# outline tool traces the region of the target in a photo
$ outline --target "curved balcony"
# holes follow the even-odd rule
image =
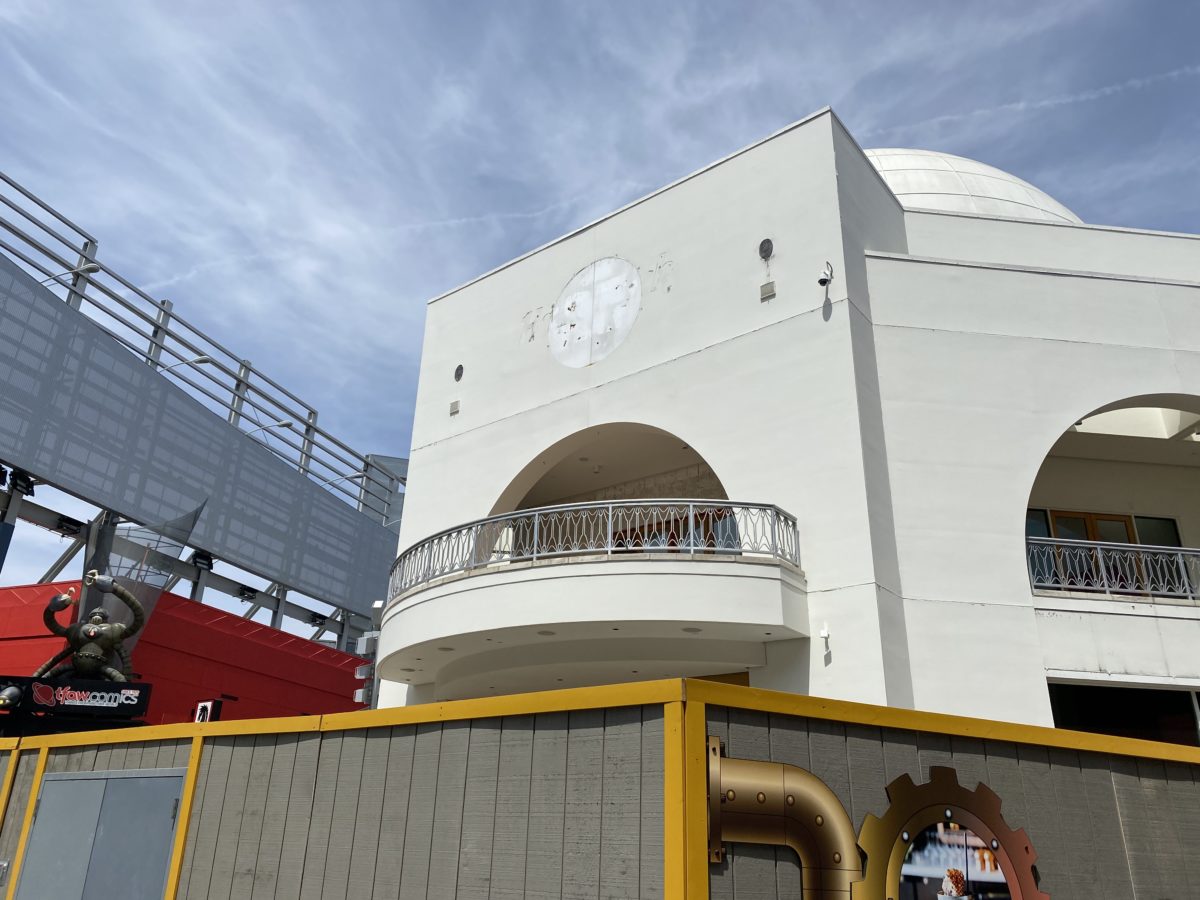
[[[416,695],[421,701],[667,676],[727,674],[764,664],[766,642],[807,637],[807,608],[795,517],[772,505],[716,500],[668,499],[579,503],[525,510],[475,521],[436,534],[409,548],[395,563],[380,638],[380,676],[424,688]]]
[[[499,565],[574,557],[626,555],[635,553],[673,556],[702,554],[775,559],[800,566],[795,517],[772,505],[710,500],[640,500],[568,504],[527,510],[482,519],[435,534],[408,549],[393,565],[389,585],[390,600],[438,579],[459,573],[470,573]]]

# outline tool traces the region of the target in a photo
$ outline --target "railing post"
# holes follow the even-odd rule
[[[694,503],[689,502],[688,507],[689,531],[689,551],[691,555],[695,555],[696,545],[696,528]]]
[[[539,513],[535,511],[533,515],[533,537],[532,558],[535,562],[537,558],[539,538]]]
[[[69,307],[76,310],[81,309],[84,294],[88,284],[87,276],[80,271],[87,263],[94,262],[97,246],[96,241],[88,239],[83,243],[81,254],[75,268],[68,291],[66,302]]]
[[[172,307],[171,301],[165,299],[159,302],[159,310],[156,316],[155,324],[152,329],[147,357],[147,364],[155,368],[159,366],[171,315]]]
[[[246,393],[248,389],[248,382],[251,371],[251,363],[247,360],[242,360],[239,367],[233,390],[233,398],[228,419],[229,423],[236,427],[241,417]]]
[[[1193,591],[1184,553],[1178,550],[1175,555],[1179,566],[1183,588],[1189,600],[1195,601],[1195,595]]]
[[[607,504],[607,534],[606,547],[607,555],[611,556],[613,551],[613,543],[614,539],[613,530],[613,506],[611,502]]]
[[[477,524],[472,527],[471,543],[470,564],[468,568],[474,568],[478,563],[478,538],[480,526]]]
[[[772,556],[779,557],[778,544],[778,516],[776,511],[773,507],[770,511],[771,521],[771,550]]]
[[[1096,547],[1096,554],[1097,564],[1100,572],[1102,583],[1102,588],[1106,594],[1110,594],[1107,572],[1104,562],[1103,547],[1098,545]]]
[[[317,419],[317,410],[310,410],[307,416],[299,459],[299,470],[301,474],[307,474],[311,465]]]

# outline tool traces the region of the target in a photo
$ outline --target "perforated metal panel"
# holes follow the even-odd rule
[[[129,351],[91,319],[60,300],[0,254],[0,461],[137,522],[149,524],[169,521],[207,502],[189,544],[259,575],[335,605],[369,615],[372,602],[384,598],[388,569],[394,555],[395,534],[335,497],[199,403]]]

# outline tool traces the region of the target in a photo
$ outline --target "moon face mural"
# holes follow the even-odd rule
[[[606,257],[592,263],[574,275],[562,290],[551,311],[548,334],[550,351],[557,361],[570,368],[582,368],[604,359],[620,345],[631,330],[640,310],[641,286],[638,270],[630,262],[618,257]]]

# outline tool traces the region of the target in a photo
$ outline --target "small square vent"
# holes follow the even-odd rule
[[[760,287],[760,302],[765,302],[775,298],[776,296],[776,287],[774,281],[764,283]]]
[[[450,408],[449,412],[450,416],[454,416],[459,414],[460,408],[460,401],[455,400],[450,403]]]

